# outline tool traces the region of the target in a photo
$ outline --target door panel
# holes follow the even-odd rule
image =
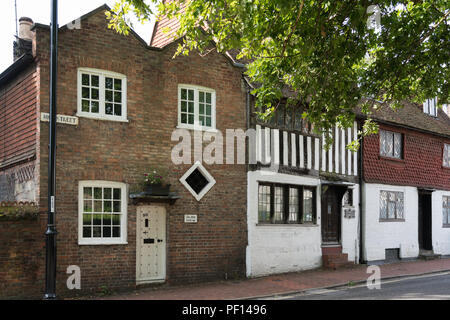
[[[140,206],[137,211],[137,245],[136,274],[137,282],[146,282],[161,281],[165,280],[166,250],[166,213],[164,207],[154,206]]]
[[[322,196],[322,216],[321,220],[322,228],[322,242],[339,242],[340,226],[340,211],[339,198],[336,191],[335,187],[328,187]]]

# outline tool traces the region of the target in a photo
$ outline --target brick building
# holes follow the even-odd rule
[[[106,4],[82,17],[80,28],[61,27],[59,31],[57,96],[58,118],[56,180],[56,213],[58,256],[57,282],[59,294],[70,294],[66,287],[67,267],[74,264],[81,268],[81,290],[125,288],[141,284],[168,282],[173,283],[188,283],[245,276],[246,218],[246,166],[198,162],[202,153],[184,154],[184,161],[175,165],[171,158],[173,148],[182,141],[195,143],[195,135],[202,137],[208,132],[214,137],[227,128],[246,129],[246,91],[242,81],[241,68],[226,56],[214,53],[203,56],[196,54],[172,59],[177,43],[158,48],[150,46],[133,32],[126,38],[107,28]],[[36,281],[43,291],[44,265],[43,245],[47,205],[47,183],[49,88],[49,26],[30,23],[21,27],[26,29],[30,46],[0,77],[1,98],[0,137],[0,193],[2,200],[38,202],[41,214],[34,226],[43,237],[35,239],[38,248],[33,252],[17,249],[13,256],[21,260],[38,254],[33,278],[22,278],[22,289],[27,281]],[[144,173],[154,167],[167,172],[166,181],[171,185],[170,194],[143,193],[140,183]],[[20,288],[2,278],[3,285],[1,295],[20,295]],[[14,259],[7,250],[1,253],[8,259]],[[11,236],[21,238],[18,231]]]
[[[420,255],[450,255],[450,119],[442,109],[436,107],[436,101],[431,99],[422,106],[407,103],[396,112],[386,107],[374,112],[373,117],[380,126],[379,134],[365,137],[362,145],[363,159],[363,194],[362,198],[363,254],[365,262],[399,258],[416,258]]]

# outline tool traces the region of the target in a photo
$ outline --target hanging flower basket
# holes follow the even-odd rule
[[[143,178],[143,190],[146,195],[152,195],[165,196],[169,195],[170,191],[170,184],[164,183],[164,174],[161,169],[155,170],[151,170],[145,173]]]

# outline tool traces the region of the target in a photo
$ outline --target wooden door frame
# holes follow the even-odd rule
[[[166,281],[167,275],[167,270],[168,250],[167,241],[168,237],[167,235],[168,231],[167,224],[167,209],[164,205],[150,204],[146,204],[144,205],[138,205],[136,208],[136,274],[135,276],[137,285],[141,285],[151,283],[162,283]],[[145,207],[153,207],[160,208],[160,207],[164,208],[165,218],[164,217],[165,240],[164,249],[163,270],[163,274],[161,279],[148,280],[139,280],[138,277],[139,268],[140,260],[140,252],[141,246],[140,239],[141,219],[140,214],[142,214],[141,209]]]
[[[350,186],[348,185],[324,184],[322,184],[321,189],[321,241],[323,245],[340,245],[342,241],[342,200],[343,196]],[[337,241],[327,242],[329,241],[324,241],[323,227],[324,219],[324,210],[327,211],[324,205],[325,197],[326,192],[332,188],[336,196],[337,206],[337,216],[338,214],[337,221],[338,225],[337,226]]]
[[[433,220],[432,213],[433,212],[432,207],[432,191],[428,190],[423,190],[419,189],[418,192],[418,239],[419,249],[426,250],[433,250],[432,235],[432,224]],[[429,205],[429,212],[427,213],[423,212],[424,200],[423,202],[424,197],[428,197]],[[428,219],[428,226],[427,230],[424,230],[424,218]],[[424,235],[425,235],[427,239],[424,239]],[[429,245],[427,249],[427,245]]]

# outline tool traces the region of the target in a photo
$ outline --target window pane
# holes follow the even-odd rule
[[[296,188],[289,188],[289,221],[292,222],[298,222],[299,200],[298,196],[299,190]]]
[[[260,185],[259,184],[258,205],[258,221],[261,222],[270,222],[270,205],[271,199],[270,190],[270,186]]]
[[[87,212],[92,212],[93,208],[92,210],[92,200],[86,200],[88,201],[84,201],[84,210],[82,211]]]
[[[84,198],[85,200],[92,199],[92,188],[90,187],[84,187],[83,190]]]
[[[122,101],[122,95],[120,91],[115,91],[114,94],[114,102],[118,102],[121,103]]]
[[[112,212],[112,201],[104,201],[104,207],[103,212]]]
[[[101,228],[100,226],[98,227],[93,227],[93,237],[101,237]]]
[[[113,104],[111,103],[106,103],[105,106],[105,113],[109,115],[112,115],[113,113]]]
[[[194,100],[194,90],[188,90],[188,99],[192,101]]]
[[[118,213],[116,212],[121,212],[121,202],[119,201],[114,201],[113,204],[113,212]]]
[[[204,102],[205,100],[204,96],[204,92],[199,92],[199,102]]]
[[[95,188],[94,189],[94,198],[97,199],[102,199],[102,188],[97,187]]]
[[[114,89],[117,90],[121,90],[122,88],[122,80],[120,79],[114,79]]]
[[[211,93],[206,93],[206,101],[209,105],[211,102]]]
[[[403,194],[402,192],[398,192],[397,194],[396,211],[396,215],[397,219],[401,219],[405,218],[403,216],[404,209]]]
[[[187,98],[187,90],[185,89],[181,89],[181,99],[182,99],[186,100]]]
[[[95,75],[93,75],[91,76],[91,80],[92,84],[90,84],[94,87],[99,87],[99,76]]]
[[[187,102],[185,101],[181,101],[181,111],[183,112],[187,112]]]
[[[101,225],[101,221],[102,215],[100,214],[94,214],[93,217],[93,225],[96,226]]]
[[[181,123],[185,123],[186,125],[187,121],[187,114],[183,114],[185,113],[181,114]]]
[[[120,237],[120,227],[113,227],[113,237]]]
[[[121,104],[117,104],[117,102],[114,106],[114,115],[119,116],[123,115],[122,114],[122,108]]]
[[[99,90],[97,89],[91,89],[91,98],[97,100],[99,99]]]
[[[113,191],[114,197],[112,197],[116,200],[120,200],[121,198],[121,189],[117,188],[114,188],[114,193]]]
[[[385,191],[381,191],[380,196],[380,218],[382,219],[386,219],[387,217],[387,192]]]
[[[211,117],[207,117],[206,120],[206,126],[211,127]]]
[[[88,238],[92,237],[92,232],[91,234],[92,230],[91,232],[92,228],[90,227],[83,227],[83,236],[84,238]]]
[[[82,74],[82,85],[83,85],[89,86],[90,82],[89,84],[89,75],[87,74]]]
[[[97,102],[91,102],[91,112],[94,113],[98,113],[99,111],[99,103]]]
[[[402,148],[402,138],[401,140],[402,135],[398,133],[395,133],[394,136],[394,157],[397,158],[401,158]]]
[[[313,222],[313,191],[310,189],[304,189],[303,194],[303,222]]]
[[[120,225],[120,215],[116,214],[112,215],[112,222],[114,226],[116,226]]]
[[[113,79],[108,77],[106,77],[105,80],[105,88],[109,89],[113,89]]]
[[[188,124],[194,124],[194,115],[189,114],[188,117]]]
[[[91,226],[92,224],[92,215],[90,214],[83,214],[83,225]]]
[[[108,238],[111,237],[111,231],[112,227],[110,226],[103,226],[103,236],[104,238]]]
[[[274,218],[275,222],[282,222],[284,219],[284,213],[283,215],[284,209],[283,188],[281,187],[275,187],[274,192],[275,190],[274,199]]]
[[[90,89],[86,87],[83,87],[82,90],[82,98],[89,99],[90,97]]]
[[[85,112],[89,112],[90,110],[90,104],[89,100],[82,100],[82,111]]]
[[[94,212],[102,212],[103,210],[102,205],[102,201],[94,201]]]
[[[113,91],[109,90],[105,90],[105,100],[109,102],[112,102],[113,100]]]
[[[112,215],[108,214],[104,214],[103,216],[103,220],[102,224],[105,226],[106,225],[111,225],[112,223]]]

